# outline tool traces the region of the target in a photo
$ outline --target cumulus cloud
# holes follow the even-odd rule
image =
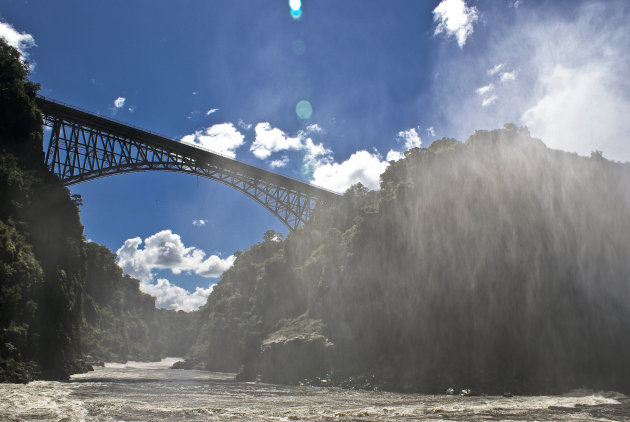
[[[432,137],[436,136],[435,135],[435,130],[433,126],[431,126],[426,129],[428,134]]]
[[[397,161],[404,157],[404,152],[410,149],[414,148],[418,148],[422,146],[422,141],[415,127],[410,129],[401,131],[396,135],[395,140],[399,143],[403,143],[404,151],[399,151],[392,149],[387,153],[386,160],[387,162],[392,161]],[[433,137],[435,133],[433,127],[431,127],[426,130]]]
[[[392,161],[397,161],[403,158],[404,156],[403,152],[397,151],[392,149],[392,150],[389,151],[386,157],[387,162]]]
[[[195,226],[205,226],[208,220],[200,219],[198,220],[193,220],[192,223]]]
[[[153,279],[152,270],[157,269],[167,269],[176,275],[183,272],[195,274],[204,277],[218,277],[226,270],[231,267],[235,259],[233,255],[225,259],[215,255],[207,257],[203,250],[193,247],[186,247],[181,240],[180,236],[169,230],[163,230],[145,239],[144,246],[140,248],[143,242],[139,237],[126,240],[116,253],[118,257],[118,263],[125,273],[146,282]]]
[[[281,130],[277,128],[273,128],[268,122],[260,122],[254,128],[256,137],[250,148],[253,155],[260,159],[265,159],[275,152],[287,150],[299,150],[302,146],[302,141],[299,136],[293,137],[289,137]]]
[[[305,170],[309,173],[319,166],[332,162],[332,156],[331,158],[332,151],[324,146],[323,143],[316,144],[309,136],[303,142],[302,148],[305,152],[303,163]]]
[[[255,131],[256,137],[250,148],[254,156],[260,159],[268,159],[272,154],[284,151],[303,151],[304,154],[302,163],[304,172],[309,174],[317,167],[323,164],[328,164],[332,159],[328,156],[333,152],[325,147],[322,143],[315,143],[310,134],[319,133],[323,133],[323,129],[318,124],[312,124],[307,126],[306,130],[300,131],[294,136],[290,136],[278,128],[273,128],[269,122],[260,122],[255,127]],[[286,153],[282,158],[270,161],[270,167],[275,168],[286,166],[289,160]]]
[[[306,127],[306,131],[312,133],[320,133],[324,132],[323,128],[321,127],[316,123],[312,124],[311,124]]]
[[[114,107],[117,109],[121,109],[125,104],[126,98],[122,97],[119,97],[114,100]]]
[[[284,167],[289,163],[289,159],[287,155],[283,156],[280,159],[276,160],[272,160],[269,165],[270,165],[271,168],[279,168]]]
[[[208,116],[220,110],[216,108],[214,108],[209,110],[206,113],[207,117]]]
[[[388,162],[382,160],[379,154],[362,150],[354,153],[346,160],[341,163],[331,162],[321,165],[314,170],[311,184],[338,192],[343,192],[353,185],[359,182],[370,189],[379,189],[379,177],[386,169]]]
[[[7,44],[15,48],[19,51],[23,58],[27,58],[27,54],[26,50],[32,47],[36,46],[33,36],[27,33],[21,33],[14,29],[13,26],[8,23],[4,22],[0,22],[0,38],[4,38]]]
[[[243,144],[244,136],[236,129],[232,123],[222,123],[213,125],[203,130],[196,131],[195,133],[183,136],[180,141],[194,146],[198,146],[206,149],[226,156],[232,158],[236,156],[235,150]]]
[[[433,35],[438,35],[443,33],[448,37],[455,37],[460,48],[464,46],[468,37],[473,33],[473,25],[478,19],[478,14],[477,9],[473,6],[467,6],[464,0],[442,0],[433,11],[434,16],[434,20],[437,24]]]
[[[207,288],[196,287],[195,291],[191,293],[180,287],[172,284],[166,279],[160,278],[155,283],[149,282],[140,282],[140,289],[146,293],[156,297],[156,307],[175,310],[182,310],[188,312],[196,310],[207,302],[207,299],[215,285],[211,285]]]
[[[420,137],[415,128],[412,128],[407,130],[401,131],[397,134],[397,140],[402,141],[404,145],[405,150],[408,150],[412,148],[420,147],[422,144]]]
[[[140,289],[144,292],[156,297],[156,305],[161,308],[189,311],[197,309],[205,303],[214,286],[213,284],[206,288],[196,287],[194,292],[190,292],[161,277],[154,282],[153,269],[168,269],[174,274],[189,273],[208,278],[214,278],[219,276],[233,264],[235,257],[233,256],[223,259],[215,255],[207,257],[203,251],[194,247],[186,247],[181,240],[180,236],[168,230],[163,230],[144,240],[144,247],[142,240],[138,237],[127,240],[117,251],[117,262],[124,272],[140,280]],[[205,224],[206,220],[194,220],[201,225]]]

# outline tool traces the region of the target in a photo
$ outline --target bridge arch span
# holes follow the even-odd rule
[[[292,231],[310,219],[315,208],[335,202],[340,196],[336,193],[205,150],[182,143],[38,96],[37,103],[43,114],[44,124],[52,129],[46,156],[46,165],[66,186],[98,178],[122,173],[152,171],[169,171],[201,176],[227,185],[250,197],[271,212]]]

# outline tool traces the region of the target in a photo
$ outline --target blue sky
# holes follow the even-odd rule
[[[615,161],[630,161],[630,87],[626,77],[629,73],[630,6],[626,1],[520,0],[368,1],[302,0],[300,19],[293,18],[288,1],[225,0],[180,2],[154,1],[4,1],[0,7],[0,35],[19,47],[32,66],[31,79],[42,84],[42,95],[179,140],[204,146],[243,161],[341,192],[357,181],[378,189],[378,175],[407,148],[430,145],[435,138],[450,137],[463,141],[477,129],[495,129],[508,122],[526,126],[550,147],[587,155],[596,149]],[[83,195],[82,219],[86,237],[119,252],[120,266],[143,281],[142,288],[158,297],[160,306],[183,309],[198,308],[233,259],[232,254],[260,240],[265,230],[288,231],[272,214],[240,193],[210,180],[179,174],[157,172],[114,176],[72,186],[70,191]],[[302,101],[312,106],[297,111],[295,106]]]

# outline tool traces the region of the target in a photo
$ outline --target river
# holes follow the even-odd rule
[[[508,398],[487,396],[469,397],[438,395],[426,395],[347,390],[336,388],[273,385],[269,384],[236,382],[233,374],[216,373],[190,370],[172,370],[167,368],[178,359],[168,358],[160,362],[151,363],[131,362],[124,364],[109,363],[86,374],[74,375],[69,382],[38,381],[27,384],[0,384],[0,421],[162,421],[252,420],[287,421],[293,420],[322,421],[500,420],[578,420],[617,421],[630,420],[630,399],[620,393],[581,391],[559,396],[515,397]]]

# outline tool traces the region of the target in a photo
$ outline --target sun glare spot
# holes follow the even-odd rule
[[[289,0],[289,4],[292,17],[297,20],[301,17],[302,11],[302,5],[301,0]]]
[[[308,119],[311,117],[312,113],[312,107],[309,101],[306,100],[302,100],[297,103],[296,108],[296,113],[300,119]]]

